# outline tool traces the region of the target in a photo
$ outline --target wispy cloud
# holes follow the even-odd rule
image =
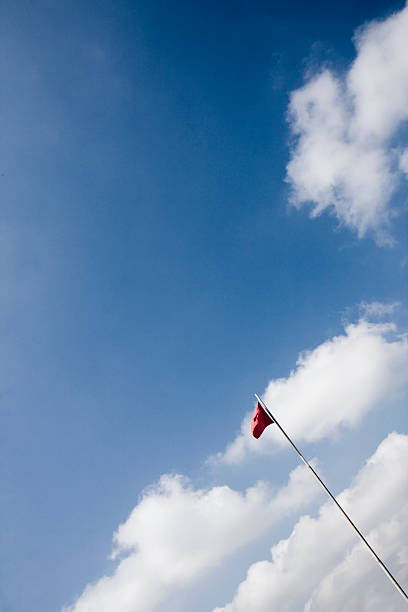
[[[399,305],[400,307],[400,302],[390,302],[386,303],[375,301],[367,303],[368,302],[361,302],[360,307],[360,311],[364,317],[371,319],[381,319],[392,314]]]
[[[278,420],[295,439],[313,442],[334,434],[342,427],[354,428],[367,413],[384,401],[390,402],[395,394],[408,384],[408,343],[405,336],[396,334],[396,326],[391,323],[373,323],[363,318],[358,323],[346,325],[344,334],[330,338],[314,349],[300,354],[295,367],[288,377],[272,380],[264,393],[264,399]],[[251,414],[249,412],[243,419],[240,432],[222,453],[210,458],[210,462],[220,462],[238,465],[251,455],[272,453],[283,443],[281,437],[274,427],[267,428],[259,440],[255,440],[250,433]],[[371,311],[388,311],[387,306],[378,304],[365,307]]]
[[[263,612],[267,610],[278,610],[282,612],[294,612],[303,609],[308,612],[344,611],[359,612],[366,610],[371,612],[394,611],[401,610],[402,598],[394,589],[362,543],[357,544],[356,535],[331,501],[321,507],[317,518],[303,516],[295,526],[289,538],[281,541],[271,549],[272,560],[255,563],[250,567],[246,578],[239,586],[232,602],[222,608],[218,608],[213,612]],[[408,549],[406,543],[408,535],[408,471],[400,468],[408,462],[408,436],[393,433],[386,438],[359,473],[352,485],[338,496],[340,502],[368,536],[371,542],[402,583],[408,582]]]
[[[398,137],[408,117],[408,7],[381,22],[375,21],[358,30],[354,38],[358,55],[345,75],[336,75],[332,70],[324,69],[291,95],[288,117],[291,129],[296,139],[287,168],[287,179],[293,189],[292,202],[299,207],[305,204],[312,204],[312,217],[330,209],[341,222],[357,232],[360,238],[372,230],[379,244],[391,243],[390,220],[395,213],[392,203],[392,198],[408,166],[406,144]]]

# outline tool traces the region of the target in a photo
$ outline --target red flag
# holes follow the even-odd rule
[[[267,414],[263,409],[260,403],[258,402],[255,408],[254,413],[252,418],[251,429],[253,436],[258,439],[261,435],[266,427],[274,422]]]

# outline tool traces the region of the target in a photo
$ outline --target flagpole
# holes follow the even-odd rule
[[[336,499],[329,490],[313,468],[307,461],[275,418],[261,398],[255,393],[254,395],[267,415],[272,419],[272,421],[282,433],[296,452],[302,461],[311,471],[323,489],[332,500],[353,528],[359,537],[366,546],[374,558],[386,574],[389,579],[402,596],[408,601],[408,596],[388,569],[381,560],[356,526]]]

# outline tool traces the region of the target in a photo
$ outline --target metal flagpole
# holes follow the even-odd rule
[[[336,505],[362,541],[367,547],[372,555],[401,595],[408,601],[408,596],[381,560],[356,526],[326,486],[310,464],[307,461],[277,421],[261,398],[255,393],[254,395],[267,415],[271,418],[273,422],[283,434],[303,462],[311,471],[316,478],[323,489]]]

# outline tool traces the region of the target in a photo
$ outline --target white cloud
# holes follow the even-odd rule
[[[398,151],[390,140],[397,135],[408,118],[408,6],[382,22],[373,22],[358,31],[355,37],[357,57],[344,77],[325,69],[292,94],[288,114],[291,130],[297,139],[287,169],[287,179],[293,189],[292,201],[297,206],[312,203],[312,217],[327,209],[331,210],[340,221],[356,231],[361,238],[369,230],[373,230],[378,243],[390,242],[389,221],[393,213],[391,200],[406,164],[406,152],[401,155],[398,169]]]
[[[218,565],[225,557],[258,537],[284,516],[297,511],[313,500],[319,492],[305,467],[298,466],[291,474],[286,486],[274,492],[266,483],[260,482],[242,493],[225,486],[202,490],[193,489],[188,481],[179,476],[164,475],[157,485],[147,490],[139,504],[134,508],[126,522],[120,526],[114,537],[115,548],[114,557],[126,555],[119,563],[113,575],[104,577],[94,584],[90,584],[72,607],[66,608],[66,612],[129,612],[153,610],[176,586],[184,586],[198,577],[207,570]]]
[[[401,609],[402,601],[385,577],[381,578],[381,573],[375,563],[370,561],[364,546],[356,545],[349,554],[328,573],[315,590],[305,607],[305,612],[314,612],[330,610],[334,612],[342,612],[346,609],[351,612],[360,612],[364,610],[375,612],[397,612]],[[408,532],[408,505],[405,500],[400,507],[392,514],[392,518],[387,518],[368,534],[369,543],[387,560],[387,564],[399,578],[400,584],[407,588],[408,580],[408,548],[406,544]]]
[[[311,351],[300,354],[294,371],[286,378],[271,380],[264,394],[264,399],[277,420],[293,439],[312,442],[334,434],[341,427],[354,428],[364,416],[385,400],[390,401],[408,384],[408,343],[406,337],[397,335],[394,324],[375,324],[363,319],[356,324],[347,325],[344,334],[329,339]],[[242,421],[240,434],[227,447],[224,453],[220,453],[210,460],[233,464],[238,464],[252,454],[264,454],[274,452],[278,446],[285,442],[276,427],[269,426],[258,441],[253,438],[250,431],[251,414],[249,412]]]
[[[246,578],[240,585],[232,602],[223,608],[218,608],[213,612],[265,612],[273,609],[282,612],[297,612],[303,609],[307,612],[324,612],[331,611],[368,612],[396,611],[402,609],[402,599],[333,503],[329,501],[321,507],[317,518],[303,516],[295,526],[289,538],[281,541],[271,549],[272,560],[255,563],[250,567]],[[338,497],[339,502],[368,536],[380,556],[401,583],[408,585],[408,472],[405,468],[408,462],[408,436],[393,433],[386,438],[361,470],[350,488],[345,490]]]
[[[408,175],[408,148],[401,153],[401,154],[399,158],[399,166],[402,171],[406,174]]]

